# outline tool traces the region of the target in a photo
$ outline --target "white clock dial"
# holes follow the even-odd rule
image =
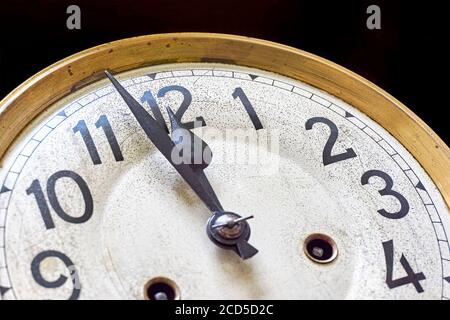
[[[243,260],[231,251],[218,248],[208,238],[205,227],[210,212],[147,137],[122,98],[106,78],[82,89],[55,103],[20,135],[3,159],[0,171],[0,286],[2,299],[105,299],[144,299],[149,293],[149,286],[164,291],[168,298],[195,299],[333,299],[342,298],[383,299],[405,298],[418,299],[450,299],[449,211],[436,187],[416,160],[384,129],[352,106],[324,92],[293,79],[259,70],[222,64],[189,63],[153,66],[117,75],[122,84],[150,113],[151,105],[158,107],[170,129],[165,107],[185,111],[181,121],[190,122],[202,116],[193,132],[207,142],[213,153],[212,161],[205,172],[225,209],[243,215],[252,215],[250,243],[260,251],[251,259]]]

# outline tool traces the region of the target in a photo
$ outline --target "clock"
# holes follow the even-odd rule
[[[370,82],[342,67],[303,51],[272,42],[222,34],[182,33],[136,37],[101,45],[66,58],[31,77],[0,102],[0,291],[2,299],[450,299],[450,214],[450,150],[428,126],[400,102]]]

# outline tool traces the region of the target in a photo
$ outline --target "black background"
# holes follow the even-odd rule
[[[426,122],[449,144],[450,134],[447,123],[450,98],[450,0],[409,1],[381,0],[364,1],[274,0],[244,0],[210,1],[189,0],[181,1],[159,0],[97,1],[33,0],[1,0],[0,5],[0,98],[4,96],[23,81],[45,67],[71,54],[98,44],[133,36],[156,33],[192,31],[230,33],[266,39],[293,46],[321,56],[342,65],[374,82],[404,103]],[[66,7],[72,3],[81,7],[81,30],[67,30],[66,25]],[[382,30],[368,30],[366,26],[367,6],[377,4],[381,9]]]
[[[385,319],[387,314],[394,319],[410,319],[415,318],[422,319],[431,318],[436,314],[446,314],[450,304],[446,301],[438,301],[424,300],[412,301],[362,300],[358,301],[320,300],[305,300],[301,301],[287,300],[267,300],[263,301],[249,300],[243,301],[193,300],[171,301],[139,301],[135,300],[117,301],[97,301],[87,300],[77,301],[76,308],[72,301],[25,301],[2,301],[2,313],[9,311],[16,318],[32,318],[37,314],[43,314],[47,320],[58,319],[63,315],[65,319],[106,318],[133,319],[145,316],[150,319],[180,320],[187,319],[192,320],[229,319],[253,319],[257,320],[266,319],[270,320],[287,319],[308,319],[318,315],[322,318],[331,319],[337,319],[342,318],[348,320],[367,318],[368,312],[375,319]],[[183,305],[190,306],[207,306],[220,310],[218,304],[234,305],[243,305],[247,304],[266,305],[273,304],[274,315],[221,315],[209,312],[206,318],[201,315],[193,316],[181,316],[175,314],[175,308]]]

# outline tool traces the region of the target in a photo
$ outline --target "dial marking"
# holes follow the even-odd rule
[[[317,95],[313,95],[310,99],[326,107],[330,107],[332,103],[327,100]]]
[[[401,257],[400,262],[403,268],[407,275],[401,278],[393,279],[393,261],[394,249],[393,242],[394,241],[390,240],[382,243],[384,251],[386,263],[386,283],[390,289],[398,287],[409,284],[413,284],[417,292],[421,293],[425,291],[419,282],[426,279],[425,275],[421,272],[417,273],[414,272],[406,258],[402,253]]]
[[[84,223],[90,219],[94,211],[94,207],[92,195],[88,186],[84,179],[75,172],[66,170],[62,170],[57,172],[50,176],[47,183],[47,196],[51,206],[58,216],[67,222],[77,224]],[[58,199],[56,192],[56,181],[62,178],[70,178],[77,184],[82,195],[85,206],[84,213],[80,216],[74,217],[65,212]],[[45,225],[46,229],[51,229],[55,228],[52,216],[39,180],[34,180],[31,185],[26,191],[27,195],[33,194],[37,203],[40,212]]]
[[[4,185],[3,185],[1,189],[0,190],[0,194],[3,193],[9,192],[12,190],[10,189]]]
[[[416,186],[416,188],[420,189],[424,191],[426,191],[426,190],[421,181],[419,181]]]
[[[256,130],[263,129],[262,123],[261,122],[256,112],[248,98],[245,93],[241,87],[237,87],[239,88],[236,88],[232,95],[234,99],[239,98],[248,114]]]
[[[346,152],[338,154],[332,155],[332,150],[338,138],[338,128],[333,122],[326,118],[320,117],[315,117],[309,119],[305,124],[305,130],[311,130],[314,124],[318,123],[322,123],[328,126],[330,130],[330,135],[327,141],[323,150],[323,156],[322,154],[323,162],[324,166],[325,166],[352,158],[358,157],[352,148],[347,148]]]
[[[432,206],[433,209],[436,210],[434,209],[435,207],[432,200],[431,199],[431,204],[427,205],[427,207],[428,209],[428,206]],[[448,282],[449,282],[450,277],[445,277],[447,278],[443,278]],[[383,140],[381,141],[380,141],[379,145],[380,145],[386,141]],[[450,260],[446,259],[447,258],[442,258],[442,260],[450,261]],[[441,251],[441,258],[442,256],[442,249]],[[438,218],[436,219],[440,220],[438,215]],[[354,117],[353,114],[352,117]],[[388,154],[390,153],[388,152],[387,152]],[[426,205],[426,203],[423,204]],[[410,170],[412,169],[407,169]],[[425,191],[427,192],[426,189]],[[68,107],[67,109],[69,109]],[[419,187],[418,189],[420,189]]]
[[[183,100],[176,112],[177,119],[181,121],[184,114],[189,107],[192,101],[192,96],[190,92],[185,87],[174,85],[166,86],[160,89],[157,94],[157,97],[160,98],[164,97],[168,92],[173,91],[180,92],[183,96]],[[141,98],[141,103],[147,102],[151,109],[155,119],[164,130],[169,133],[165,120],[162,114],[159,106],[151,91],[146,90]],[[191,129],[206,126],[206,123],[203,117],[196,117],[196,120],[191,122],[183,123],[187,129]]]
[[[169,131],[165,122],[165,120],[154,97],[150,90],[146,90],[140,100],[141,102],[142,103],[147,102],[148,106],[149,105],[155,119],[163,129],[167,132],[169,132]]]
[[[5,295],[5,293],[9,291],[11,289],[10,287],[6,287],[0,286],[0,294],[1,296]]]
[[[78,273],[76,268],[72,260],[63,253],[53,250],[49,250],[41,252],[35,256],[31,263],[31,272],[34,279],[37,283],[43,287],[52,289],[57,288],[63,286],[67,282],[68,278],[62,274],[55,280],[50,281],[45,279],[41,272],[41,264],[45,259],[50,258],[56,258],[62,261],[69,271],[72,284],[73,284],[73,289],[71,294],[68,300],[76,300],[79,298],[81,290],[81,285],[78,277]]]
[[[346,111],[345,112],[345,118],[355,117],[352,115],[352,114]]]
[[[98,128],[102,128],[109,144],[113,153],[114,157],[117,162],[122,161],[124,160],[120,147],[113,130],[106,115],[102,115],[95,124],[97,129]]]
[[[406,216],[409,212],[410,207],[408,201],[403,195],[396,191],[392,189],[394,185],[393,179],[386,173],[380,170],[369,170],[364,173],[361,178],[361,184],[365,185],[369,184],[369,180],[373,177],[377,177],[383,179],[385,183],[385,187],[377,192],[382,196],[393,196],[399,201],[400,205],[400,210],[394,213],[386,211],[385,209],[378,210],[378,213],[384,217],[390,219],[400,219]]]
[[[73,132],[75,133],[79,132],[81,135],[94,165],[102,164],[99,154],[92,137],[88,128],[84,120],[80,120],[74,128],[73,127]]]
[[[67,115],[65,111],[66,110],[62,110],[56,114],[59,116],[66,117],[67,117]]]
[[[92,161],[94,165],[103,164],[99,154],[95,143],[85,121],[81,119],[73,129],[72,129],[74,133],[80,133],[83,140],[85,144]],[[112,151],[116,162],[124,160],[121,150],[113,130],[106,115],[101,115],[98,120],[95,124],[97,128],[102,128]]]
[[[183,100],[181,104],[177,110],[175,114],[177,118],[181,121],[183,116],[192,102],[192,96],[190,92],[190,91],[183,87],[178,85],[169,85],[171,86],[167,86],[160,89],[157,94],[158,98],[162,98],[163,97],[168,93],[172,91],[178,92],[182,94],[183,98]]]

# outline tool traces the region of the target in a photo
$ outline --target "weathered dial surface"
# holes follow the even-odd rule
[[[30,125],[18,138],[2,161],[0,170],[0,286],[2,299],[144,299],[144,286],[152,279],[163,276],[177,285],[181,299],[335,299],[339,298],[386,299],[449,299],[450,295],[449,211],[436,187],[415,159],[385,130],[353,107],[330,95],[298,81],[264,71],[229,65],[201,63],[161,65],[116,75],[126,89],[151,113],[151,106],[159,108],[169,128],[166,105],[177,111],[185,123],[201,117],[193,131],[208,143],[213,153],[212,162],[205,171],[224,207],[242,215],[254,215],[251,224],[251,242],[260,250],[256,256],[244,261],[234,254],[212,244],[205,231],[209,211],[148,139],[120,96],[106,79],[86,87],[56,103]],[[325,235],[335,243],[336,256],[328,263],[317,263],[304,252],[305,240],[315,234]]]

